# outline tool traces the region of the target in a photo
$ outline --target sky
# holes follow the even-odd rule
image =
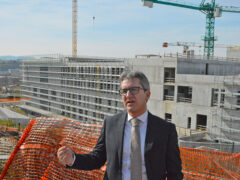
[[[206,19],[206,15],[197,10],[176,7],[159,4],[154,4],[153,8],[144,7],[141,0],[78,0],[78,56],[120,57],[123,58],[133,57],[137,54],[158,54],[182,52],[183,47],[170,46],[166,48],[161,47],[163,42],[173,43],[180,42],[186,42],[203,43],[202,38],[205,33]],[[56,54],[71,55],[72,51],[72,0],[0,0],[0,56],[10,55],[17,56]],[[240,13],[229,13],[223,12],[222,17],[215,19],[215,35],[218,40],[214,43],[235,46],[240,46]],[[233,6],[240,7],[240,0],[215,0],[221,6]],[[215,49],[215,56],[225,56],[226,48]],[[200,4],[201,0],[177,0],[175,1],[195,4]],[[203,49],[196,47],[189,47],[195,50],[195,54],[203,54]],[[164,0],[167,1],[173,1],[175,0]]]

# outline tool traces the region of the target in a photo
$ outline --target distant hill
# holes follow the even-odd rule
[[[0,60],[16,60],[14,61],[22,60],[35,59],[34,57],[30,56],[0,56]]]
[[[22,68],[20,66],[22,62],[21,60],[0,60],[0,71],[1,73],[8,72],[9,68],[11,71],[18,71]]]

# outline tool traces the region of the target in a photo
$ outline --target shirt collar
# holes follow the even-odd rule
[[[146,122],[148,115],[148,111],[147,109],[144,113],[137,117],[136,118],[140,120],[142,122]],[[128,119],[127,117],[128,121],[129,121],[134,118],[129,114],[128,115]]]

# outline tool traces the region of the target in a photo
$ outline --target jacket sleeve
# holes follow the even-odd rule
[[[182,170],[181,163],[180,153],[178,145],[178,141],[176,129],[175,125],[171,124],[172,125],[169,130],[170,131],[168,139],[167,148],[167,157],[166,161],[167,175],[167,179],[170,180],[179,180],[183,179],[183,174],[181,170]]]
[[[77,169],[82,170],[89,170],[98,169],[104,165],[106,161],[106,150],[105,137],[105,133],[106,121],[104,121],[103,128],[102,126],[101,132],[96,145],[93,150],[93,151],[88,154],[75,154],[76,158],[73,165],[70,167],[69,168]]]

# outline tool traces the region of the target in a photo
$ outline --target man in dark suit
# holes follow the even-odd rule
[[[76,154],[68,147],[61,147],[57,153],[59,162],[67,167],[84,170],[90,170],[97,169],[104,165],[107,161],[107,167],[104,179],[107,180],[152,180],[167,179],[176,180],[183,178],[180,155],[178,144],[176,129],[174,124],[167,122],[160,118],[151,114],[147,109],[147,102],[151,94],[150,90],[149,81],[143,73],[134,71],[135,72],[125,72],[120,76],[121,84],[120,92],[126,111],[105,119],[102,130],[97,143],[92,152],[88,154]]]

